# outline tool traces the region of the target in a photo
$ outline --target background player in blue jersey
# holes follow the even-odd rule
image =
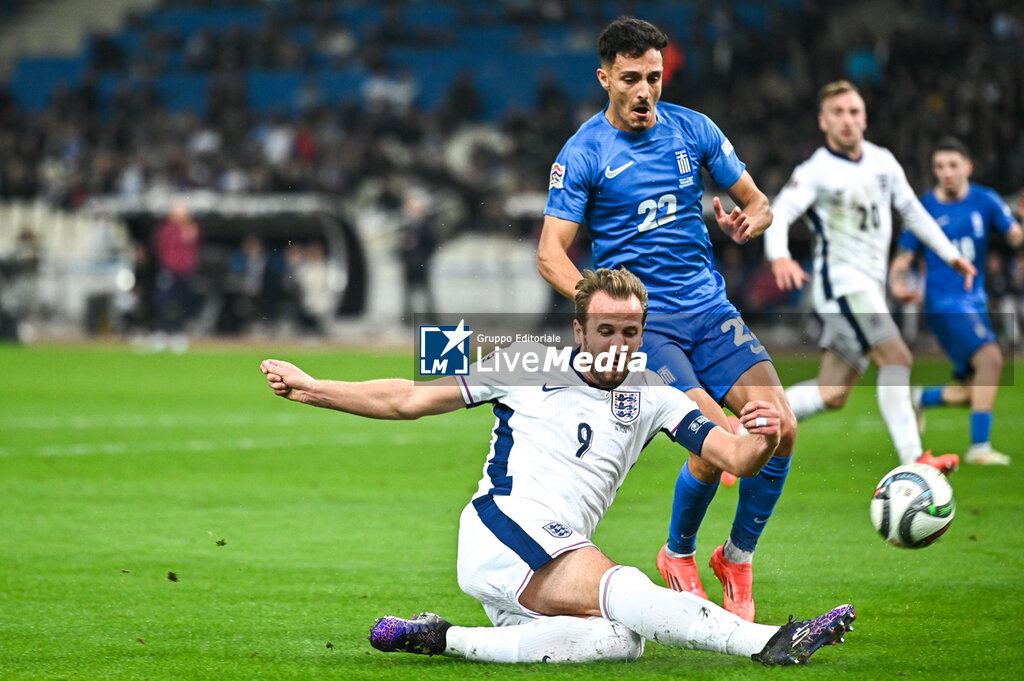
[[[967,146],[955,138],[945,138],[937,143],[932,154],[932,169],[937,181],[935,189],[922,198],[922,203],[950,239],[978,270],[973,289],[965,292],[962,277],[929,250],[925,249],[913,234],[904,231],[899,243],[900,251],[892,263],[890,280],[893,294],[906,302],[917,302],[921,292],[908,284],[907,275],[916,257],[923,252],[926,270],[924,300],[927,322],[954,365],[955,384],[933,387],[914,393],[921,407],[945,405],[971,406],[971,445],[965,457],[968,463],[1009,465],[1009,457],[993,449],[990,442],[994,406],[1004,359],[988,316],[984,272],[990,232],[997,229],[1015,248],[1024,243],[1024,231],[1014,219],[1007,205],[994,190],[969,182],[973,167]]]
[[[758,540],[782,491],[794,446],[796,423],[770,358],[726,297],[724,280],[717,270],[703,216],[702,168],[729,194],[738,206],[727,214],[716,196],[712,201],[719,227],[738,244],[760,235],[771,223],[771,208],[724,134],[706,115],[660,101],[666,35],[649,23],[627,16],[608,24],[597,41],[600,63],[596,76],[610,98],[605,109],[584,123],[563,148],[552,167],[545,219],[538,249],[538,267],[543,277],[568,298],[582,276],[567,254],[581,224],[587,224],[596,265],[608,268],[626,267],[645,282],[651,309],[644,345],[651,367],[667,382],[686,392],[719,425],[729,427],[721,402],[736,412],[749,400],[771,401],[781,415],[780,441],[774,455],[757,476],[741,481],[738,507],[729,540],[713,552],[711,566],[724,587],[724,608],[748,620],[754,619],[751,561]],[[677,482],[668,542],[658,556],[658,568],[671,587],[705,596],[694,558],[697,531],[719,484],[721,470],[690,456]]]

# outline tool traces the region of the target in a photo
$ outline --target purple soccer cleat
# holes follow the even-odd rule
[[[423,612],[410,619],[406,619],[390,616],[377,619],[368,637],[372,647],[385,652],[404,652],[434,656],[443,653],[447,646],[446,633],[451,624],[434,613]]]
[[[789,622],[781,627],[760,652],[752,655],[751,659],[767,666],[804,664],[813,653],[825,644],[835,645],[843,641],[845,632],[852,630],[852,623],[856,616],[855,608],[847,603],[838,607],[823,615],[811,620],[795,621],[791,617]]]

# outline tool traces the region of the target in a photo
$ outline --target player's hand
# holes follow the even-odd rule
[[[903,277],[891,278],[890,285],[890,289],[894,297],[899,301],[905,304],[914,304],[919,303],[923,300],[919,289],[910,285]]]
[[[782,291],[798,290],[802,289],[804,283],[810,280],[809,276],[795,260],[788,258],[777,258],[771,262],[772,273],[775,279],[776,285]]]
[[[977,274],[977,270],[971,261],[961,256],[956,258],[949,263],[951,267],[965,278],[964,290],[970,292],[973,288],[974,278]]]
[[[752,237],[753,225],[746,214],[737,206],[730,213],[726,214],[719,198],[716,196],[712,199],[716,220],[720,228],[731,239],[738,244],[744,244]]]
[[[303,394],[313,386],[314,379],[291,363],[273,359],[265,359],[260,366],[261,370],[266,376],[269,386],[275,394],[296,401],[303,401]]]
[[[777,436],[779,432],[781,419],[778,411],[773,403],[765,401],[755,400],[744,405],[739,415],[740,424],[750,433],[762,435]]]

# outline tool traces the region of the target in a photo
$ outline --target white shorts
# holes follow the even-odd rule
[[[876,289],[866,289],[847,294],[825,302],[816,309],[822,320],[823,326],[820,343],[820,347],[834,352],[845,360],[861,375],[868,368],[870,361],[867,353],[888,339],[899,336],[899,330],[888,310],[883,292]]]
[[[536,502],[508,497],[486,495],[473,500],[464,509],[460,518],[457,572],[459,585],[464,592],[480,601],[493,624],[497,626],[508,626],[524,623],[541,615],[522,606],[518,599],[536,569],[565,552],[593,545],[589,539],[554,516],[553,512],[545,506]]]

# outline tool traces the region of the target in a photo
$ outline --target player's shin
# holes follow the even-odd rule
[[[643,653],[644,639],[623,624],[602,618],[581,618],[565,616],[543,617],[523,625],[495,627],[451,627],[447,633],[447,648],[444,655],[484,662],[510,663],[521,662],[584,662],[602,660],[634,660]]]
[[[826,406],[821,395],[818,379],[811,379],[795,384],[786,390],[786,396],[797,422],[826,410]]]
[[[696,536],[710,503],[718,488],[718,481],[711,483],[703,482],[695,477],[690,470],[691,461],[688,460],[682,467],[676,485],[669,531],[668,549],[679,555],[693,555],[696,550]]]
[[[602,614],[609,619],[620,623],[649,640],[654,640],[669,646],[712,651],[728,654],[748,656],[760,651],[779,627],[749,623],[710,602],[686,592],[678,592],[656,586],[646,575],[636,568],[627,566],[617,566],[608,570],[601,579],[600,588]]]
[[[730,537],[732,545],[744,552],[753,552],[760,537],[782,493],[790,468],[792,457],[773,456],[756,477],[741,479],[739,499]],[[742,562],[739,555],[724,556],[732,562]]]
[[[914,412],[910,384],[910,368],[900,365],[880,366],[877,379],[877,396],[879,408],[887,427],[900,460],[902,464],[912,463],[920,457],[923,451],[916,416]]]

